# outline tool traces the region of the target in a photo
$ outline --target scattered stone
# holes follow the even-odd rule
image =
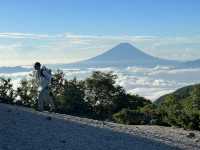
[[[7,112],[12,112],[12,110],[8,109]]]
[[[83,125],[79,125],[80,128],[85,128],[85,126]]]
[[[65,143],[67,142],[64,140],[59,141],[64,144]]]
[[[52,120],[52,117],[49,116],[45,119],[49,120]]]
[[[200,142],[200,139],[195,139],[196,144],[197,143]]]
[[[187,131],[191,131],[191,130],[187,128],[182,128]]]
[[[191,132],[187,134],[187,137],[190,138],[194,138],[195,137],[195,133]]]
[[[172,129],[177,129],[177,127],[175,126],[171,126]]]

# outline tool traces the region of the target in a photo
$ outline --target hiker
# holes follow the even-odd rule
[[[38,62],[37,61],[34,65],[34,75],[36,80],[36,84],[39,86],[39,92],[38,105],[38,109],[39,111],[43,111],[44,109],[44,105],[48,105],[50,107],[50,111],[54,111],[55,110],[55,106],[53,100],[53,96],[50,90],[51,78],[52,80],[51,70],[47,68],[44,66],[41,67],[41,64]]]

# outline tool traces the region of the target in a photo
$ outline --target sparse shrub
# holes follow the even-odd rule
[[[0,78],[0,101],[4,103],[8,103],[10,104],[14,103],[14,100],[16,96],[15,92],[13,88],[13,83],[12,85],[11,80],[10,78],[6,79],[4,78]]]
[[[114,121],[118,123],[125,124],[134,125],[147,124],[148,119],[146,115],[145,117],[145,114],[137,110],[122,109],[121,111],[113,115],[113,117]]]
[[[38,95],[38,88],[36,84],[35,83],[34,77],[33,79],[31,74],[30,76],[32,77],[29,79],[22,79],[20,85],[17,89],[16,94],[17,92],[18,99],[17,103],[23,105],[27,107],[31,107],[35,108],[37,103]]]
[[[96,71],[90,76],[90,77],[85,80],[85,85],[86,89],[85,90],[85,98],[88,103],[92,106],[93,110],[96,114],[97,119],[103,120],[109,118],[111,118],[112,114],[112,108],[114,101],[119,101],[115,98],[120,98],[115,96],[118,95],[120,91],[120,88],[116,88],[115,85],[115,79],[118,77],[111,72],[107,73]]]
[[[83,81],[79,81],[75,79],[71,80],[66,80],[63,89],[64,87],[63,95],[62,93],[59,97],[58,95],[56,101],[57,110],[58,112],[63,113],[72,114],[70,115],[88,116],[90,113],[90,109],[89,105],[84,99],[85,94],[84,89],[84,83]]]
[[[53,94],[55,98],[55,99],[60,96],[63,95],[64,91],[65,81],[64,75],[65,76],[64,72],[60,70],[57,70],[53,75],[52,77],[51,88]]]

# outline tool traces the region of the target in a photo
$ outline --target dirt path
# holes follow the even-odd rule
[[[50,114],[45,112],[41,113],[30,109],[2,104],[0,104],[0,150],[147,150],[170,150],[183,148],[185,149],[189,148],[198,149],[198,144],[188,143],[190,144],[176,144],[178,143],[171,144],[169,140],[164,141],[161,136],[161,141],[158,136],[157,139],[151,135],[154,132],[141,132],[146,130],[144,126],[125,126],[104,122],[97,121],[88,119],[84,119],[65,115],[55,114],[54,113]],[[149,126],[149,130],[156,130]]]

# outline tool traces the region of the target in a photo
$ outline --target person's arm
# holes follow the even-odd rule
[[[39,76],[39,72],[37,71],[33,71],[33,76],[35,83],[34,81],[35,86],[39,86],[39,80],[40,80]]]
[[[51,81],[52,77],[48,72],[44,70],[43,73],[43,74],[48,81]]]

